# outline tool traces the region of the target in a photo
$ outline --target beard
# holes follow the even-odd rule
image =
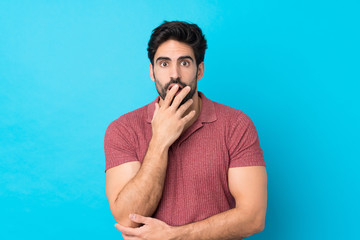
[[[178,78],[174,79],[175,78],[170,78],[170,81],[166,84],[163,86],[156,78],[155,73],[153,74],[154,76],[155,81],[156,89],[160,97],[164,100],[165,100],[169,86],[172,84],[178,84],[183,88],[187,86],[190,86],[191,88],[190,92],[186,95],[180,104],[179,107],[185,103],[187,101],[193,97],[197,89],[197,81],[196,77],[197,75],[197,71],[196,74],[194,78],[190,83],[191,84],[187,85],[180,80],[182,79]],[[175,97],[174,97],[171,102],[172,105],[172,103]]]

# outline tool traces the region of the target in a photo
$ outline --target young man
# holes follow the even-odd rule
[[[256,130],[251,120],[243,112],[207,99],[203,93],[197,91],[197,81],[201,79],[204,73],[204,57],[207,43],[198,25],[175,21],[165,22],[153,31],[148,46],[148,54],[150,61],[150,77],[154,81],[159,95],[154,102],[122,116],[110,124],[105,135],[106,179],[106,192],[112,214],[117,222],[115,226],[123,235],[124,239],[240,239],[264,230],[267,199],[267,178],[264,161]]]

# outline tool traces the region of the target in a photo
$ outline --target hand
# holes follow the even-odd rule
[[[130,214],[129,218],[134,222],[144,224],[143,226],[137,228],[125,227],[117,223],[116,222],[115,227],[122,233],[124,240],[167,240],[171,239],[172,231],[174,227],[168,225],[164,222],[154,218],[141,216],[136,214]]]
[[[156,103],[152,123],[153,138],[162,146],[169,148],[179,137],[184,129],[185,125],[196,115],[194,110],[187,114],[188,115],[183,116],[186,111],[191,105],[194,100],[190,99],[185,103],[179,107],[180,104],[185,97],[190,91],[189,85],[182,89],[180,93],[174,98],[175,95],[178,89],[178,85],[174,85],[167,94],[163,102],[161,108],[158,103]]]

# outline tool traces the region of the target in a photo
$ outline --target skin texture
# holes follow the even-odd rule
[[[202,78],[204,71],[204,62],[200,63],[197,69],[193,50],[188,45],[174,40],[169,40],[160,45],[154,57],[154,66],[150,63],[150,77],[155,83],[157,90],[161,96],[159,103],[155,107],[152,123],[152,135],[147,152],[142,164],[138,162],[131,162],[106,170],[106,192],[112,214],[117,222],[115,226],[122,234],[125,240],[144,239],[241,239],[264,230],[267,198],[267,177],[265,167],[259,166],[248,167],[230,168],[228,174],[229,189],[236,202],[236,207],[201,221],[177,227],[167,225],[166,223],[151,217],[161,199],[167,165],[169,148],[176,139],[198,118],[201,108],[201,100],[198,95],[196,82]],[[192,89],[193,96],[184,101]]]

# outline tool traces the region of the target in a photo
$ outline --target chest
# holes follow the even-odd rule
[[[207,179],[226,175],[229,167],[229,156],[226,141],[226,135],[221,128],[215,128],[210,125],[202,125],[190,130],[183,135],[169,148],[168,163],[168,175],[177,176],[177,179],[181,178],[182,180],[187,179],[195,181],[199,181],[203,179]],[[151,128],[148,128],[143,130],[143,135],[138,140],[138,150],[137,152],[139,161],[142,162],[144,158],[152,135]]]
[[[168,170],[167,174],[175,177],[171,180],[179,182],[179,180],[184,181],[186,185],[201,185],[206,184],[209,180],[214,179],[226,181],[227,172],[229,167],[229,157],[224,136],[220,131],[216,131],[212,129],[207,129],[205,125],[204,127],[193,133],[186,139],[182,141],[180,139],[172,145],[169,151],[168,166]]]

